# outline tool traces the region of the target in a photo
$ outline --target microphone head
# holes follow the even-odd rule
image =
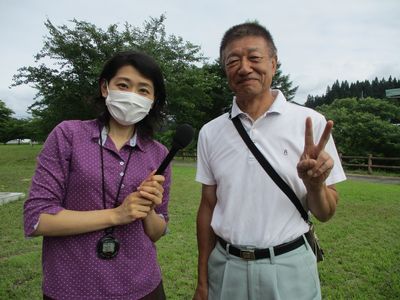
[[[188,124],[181,124],[176,130],[172,143],[172,147],[178,149],[182,149],[188,145],[192,140],[194,136],[194,129]]]

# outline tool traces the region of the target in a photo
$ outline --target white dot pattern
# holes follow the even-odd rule
[[[118,255],[110,261],[97,258],[96,245],[105,232],[101,231],[66,237],[44,237],[43,242],[43,292],[51,298],[62,299],[139,299],[152,291],[161,282],[161,274],[157,259],[155,246],[144,232],[143,223],[139,220],[123,226],[115,227],[113,236],[120,241],[120,249]],[[26,236],[31,235],[41,213],[55,214],[63,209],[84,211],[103,209],[101,179],[101,167],[98,124],[94,119],[90,121],[64,121],[51,132],[37,160],[38,164],[33,180],[29,196],[24,206],[24,226]],[[141,139],[138,135],[120,193],[118,204],[130,193],[136,190],[139,184],[147,177],[150,172],[156,169],[167,154],[167,149],[157,141]],[[128,143],[118,152],[108,137],[103,147],[106,200],[107,209],[113,207],[119,184],[122,177],[131,147]],[[156,212],[163,215],[168,221],[168,207],[171,172],[170,167],[165,171],[164,196],[162,204],[156,208]]]

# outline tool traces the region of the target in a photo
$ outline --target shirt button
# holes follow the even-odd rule
[[[122,177],[124,174],[124,172],[120,172],[120,174],[118,174]]]
[[[124,188],[126,186],[123,184],[122,183],[121,188]]]
[[[124,163],[122,160],[120,163],[121,166],[125,164]]]

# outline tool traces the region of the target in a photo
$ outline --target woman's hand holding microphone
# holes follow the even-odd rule
[[[155,171],[153,171],[140,185],[136,191],[131,193],[126,197],[121,205],[115,208],[116,216],[116,225],[121,225],[130,223],[138,219],[144,219],[153,211],[154,207],[160,205],[163,198],[163,194],[164,190],[162,185],[165,180],[164,176],[160,175],[154,175]]]

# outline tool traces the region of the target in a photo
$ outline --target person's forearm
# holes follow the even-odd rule
[[[326,186],[324,183],[321,187],[317,188],[311,188],[307,189],[307,203],[310,210],[313,215],[320,221],[325,222],[329,220],[333,216],[335,212],[338,199],[338,195],[334,186]]]
[[[90,211],[73,211],[64,209],[54,215],[51,214],[41,213],[38,226],[33,235],[36,236],[62,236],[75,235],[104,229],[116,225],[116,215],[114,210],[110,209]]]
[[[212,209],[208,206],[203,203],[201,203],[198,213],[197,220],[197,233],[198,249],[199,253],[198,258],[198,285],[200,286],[207,287],[208,283],[208,261],[210,254],[214,247],[216,242],[216,237],[211,227]]]
[[[155,242],[161,238],[165,231],[166,227],[166,222],[163,217],[159,215],[153,210],[151,210],[147,217],[143,219],[144,230],[145,232],[153,242]]]

